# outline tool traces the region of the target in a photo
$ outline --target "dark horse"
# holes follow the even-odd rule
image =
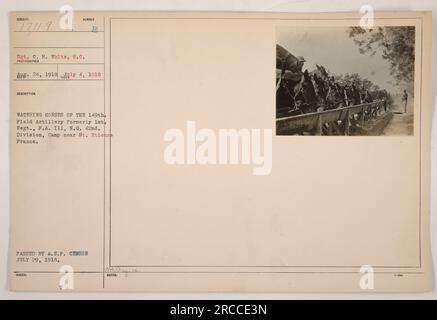
[[[302,113],[307,113],[316,112],[320,102],[316,89],[310,74],[307,69],[303,74],[303,80],[300,84],[300,87],[296,96],[295,99],[300,102]]]
[[[290,116],[299,114],[301,113],[295,99],[296,94],[294,91],[296,84],[294,81],[286,80],[285,79],[280,82],[278,87],[276,91],[276,116],[277,118]]]
[[[301,114],[305,113],[316,112],[321,100],[318,96],[313,82],[311,76],[306,69],[301,78],[300,81],[292,81],[289,79],[283,79],[283,80],[278,87],[276,97],[277,117],[283,117]]]

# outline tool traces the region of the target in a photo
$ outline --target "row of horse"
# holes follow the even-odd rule
[[[359,87],[353,83],[344,83],[337,81],[332,77],[323,76],[319,75],[315,72],[311,73],[305,70],[299,79],[288,79],[285,77],[277,78],[276,97],[276,118],[334,109],[371,102],[375,99],[384,98],[386,92],[382,91],[378,91],[370,92]]]

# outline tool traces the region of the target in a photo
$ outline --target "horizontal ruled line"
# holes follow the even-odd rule
[[[215,266],[211,265],[110,265],[110,267],[119,268],[142,268],[140,267],[147,268],[338,268],[349,269],[347,268],[358,269],[362,266],[331,266],[333,265],[327,266],[298,266],[276,265],[263,265],[259,266],[247,265],[219,265]],[[372,266],[373,268],[402,269],[400,268],[411,269],[420,269],[420,266]]]
[[[180,273],[184,274],[261,274],[265,273],[270,274],[362,274],[358,271],[104,271],[74,271],[71,273],[80,274],[80,273],[87,274],[100,274],[104,273],[115,274],[127,274],[125,273],[134,274],[136,273],[141,274],[176,274]],[[14,274],[59,274],[59,271],[14,271]],[[388,271],[374,271],[375,274],[424,274],[424,272],[410,272]]]
[[[66,81],[64,82],[71,81],[102,81],[105,79],[22,79],[24,80],[18,79],[14,79],[12,80],[21,82],[30,81]]]
[[[48,63],[30,62],[16,62],[13,64],[18,65],[102,65],[105,63],[95,62],[97,63],[90,62],[86,62],[68,63]]]
[[[96,31],[88,30],[90,31],[80,30],[67,30],[63,31],[63,30],[43,31],[36,31],[28,30],[30,31],[22,30],[15,30],[12,32],[23,33],[49,33],[58,32],[71,33],[75,33],[79,32],[84,33],[102,33],[105,31]]]
[[[97,46],[67,46],[69,47],[63,46],[59,46],[61,47],[55,46],[15,46],[12,48],[17,49],[59,49],[67,49],[71,48],[76,49],[102,49],[105,47]]]

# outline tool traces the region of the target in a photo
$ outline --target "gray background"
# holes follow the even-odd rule
[[[9,215],[9,73],[9,38],[8,11],[25,11],[35,10],[58,11],[62,5],[69,4],[76,10],[156,10],[178,11],[182,10],[211,11],[250,11],[305,12],[358,11],[362,5],[368,4],[373,6],[375,10],[433,10],[433,57],[436,57],[437,32],[436,28],[437,10],[437,0],[379,0],[375,1],[349,0],[268,0],[209,0],[158,0],[79,0],[75,1],[55,0],[40,1],[12,0],[1,0],[0,5],[0,157],[0,299],[179,299],[327,299],[437,299],[435,275],[433,292],[422,294],[366,294],[362,293],[352,294],[250,294],[228,293],[187,293],[179,294],[131,293],[127,294],[109,293],[16,293],[8,291],[8,275]],[[436,264],[437,230],[437,194],[436,190],[437,174],[437,133],[435,129],[437,122],[437,115],[433,112],[433,126],[431,150],[431,237],[433,253],[433,262],[434,276],[437,272]],[[433,110],[436,103],[436,90],[435,77],[437,73],[435,59],[433,63],[433,79],[432,94]]]

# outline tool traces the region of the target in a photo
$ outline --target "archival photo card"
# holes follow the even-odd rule
[[[56,12],[13,12],[10,16],[10,92],[10,177],[11,181],[10,288],[15,291],[284,292],[422,292],[430,290],[432,282],[429,234],[431,79],[431,12],[375,12],[372,27],[361,25],[362,13],[121,12],[75,11],[73,20]]]

